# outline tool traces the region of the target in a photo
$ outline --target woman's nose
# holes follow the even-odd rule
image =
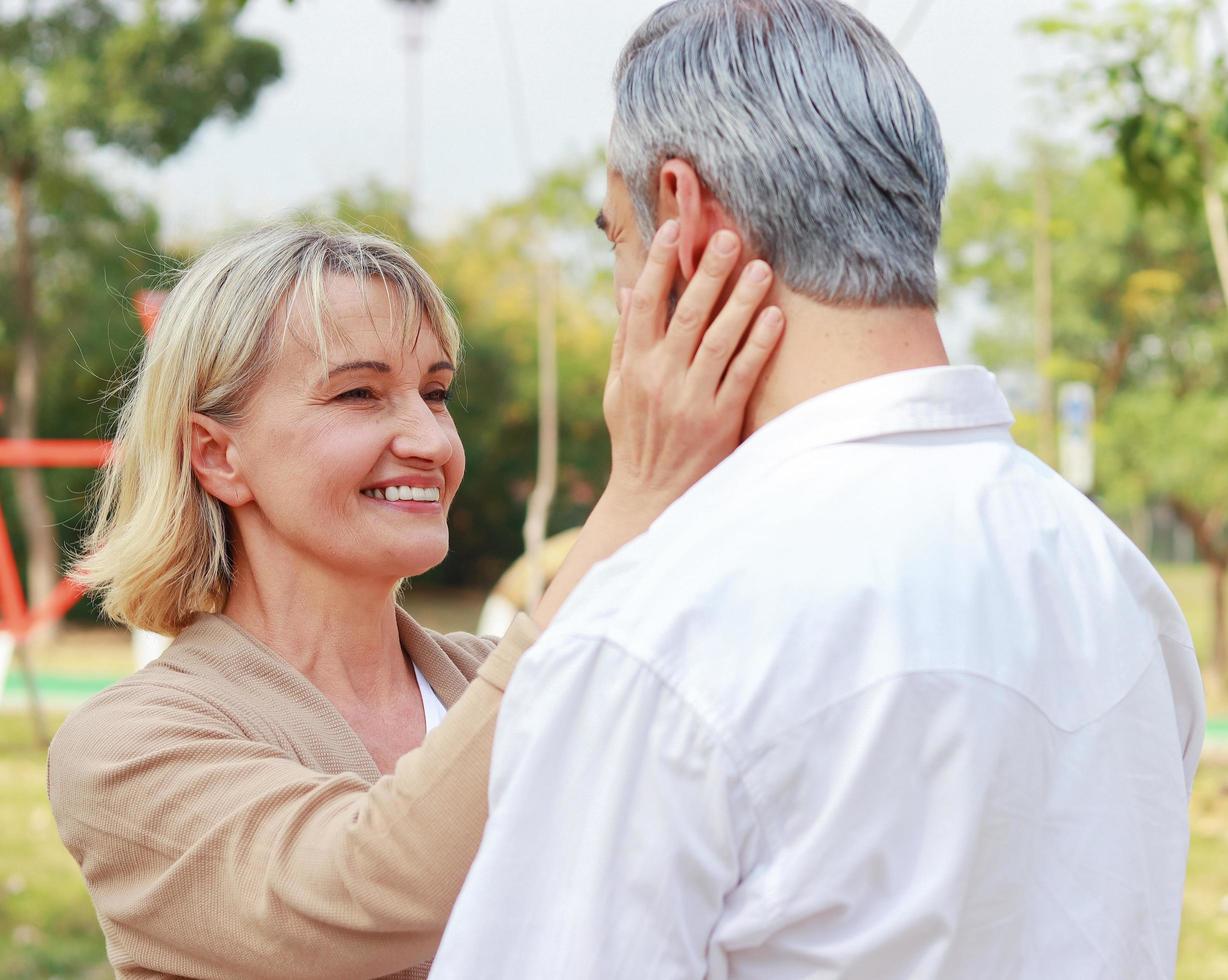
[[[418,460],[435,467],[444,465],[453,455],[452,442],[439,416],[420,399],[416,399],[416,404],[405,409],[398,418],[397,430],[391,442],[391,452],[400,459],[409,461]]]

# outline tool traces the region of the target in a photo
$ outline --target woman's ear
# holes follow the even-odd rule
[[[190,418],[191,432],[191,462],[193,470],[202,487],[214,498],[231,507],[237,507],[252,501],[252,495],[247,483],[242,479],[237,463],[237,448],[228,429],[216,420],[200,413],[192,413]]]
[[[687,282],[694,276],[710,237],[723,228],[733,227],[724,210],[707,189],[690,163],[678,158],[672,158],[661,167],[658,194],[658,215],[662,221],[674,217],[679,223],[680,233],[679,250],[681,275]]]

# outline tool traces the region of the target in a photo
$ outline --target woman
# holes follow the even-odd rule
[[[441,562],[448,548],[447,513],[463,475],[465,454],[447,407],[459,354],[459,333],[437,288],[405,252],[378,237],[285,225],[256,231],[211,249],[192,266],[165,303],[102,481],[97,522],[80,573],[115,620],[177,636],[163,658],[83,705],[58,732],[49,756],[49,792],[61,837],[83,870],[118,977],[422,977],[481,836],[491,739],[501,691],[538,626],[521,616],[501,641],[429,632],[395,605],[399,584]],[[634,535],[736,444],[746,398],[780,334],[780,314],[768,310],[724,370],[767,292],[744,274],[707,333],[716,342],[695,348],[735,262],[714,253],[681,298],[673,331],[664,328],[678,236],[667,226],[633,298],[626,297],[605,402],[614,450],[610,484],[534,618],[542,626],[588,567]]]

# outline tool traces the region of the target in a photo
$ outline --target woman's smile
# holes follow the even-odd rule
[[[394,505],[396,509],[411,513],[443,514],[441,501],[443,494],[441,484],[425,484],[415,481],[385,483],[362,489],[361,495],[371,500],[387,505]]]

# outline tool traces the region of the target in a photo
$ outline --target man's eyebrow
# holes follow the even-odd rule
[[[346,372],[368,370],[380,373],[391,373],[391,368],[387,363],[369,360],[351,361],[329,369],[329,378]]]
[[[603,209],[597,213],[595,223],[597,228],[604,233],[608,232],[609,223]]]

